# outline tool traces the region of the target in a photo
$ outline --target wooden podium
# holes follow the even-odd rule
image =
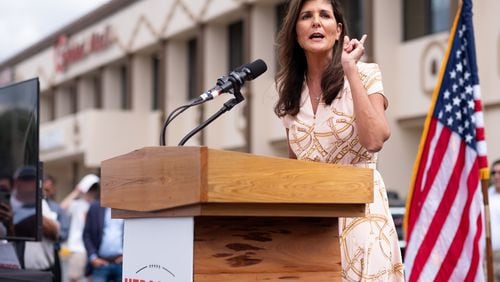
[[[193,218],[193,249],[186,248],[186,252],[192,252],[192,281],[341,281],[340,254],[337,217],[363,216],[366,204],[373,201],[373,171],[368,169],[255,155],[211,149],[204,147],[146,147],[102,162],[101,205],[112,208],[113,218],[125,218],[125,239],[127,239],[127,220],[178,218]],[[184,249],[168,252],[170,256],[178,256]],[[175,271],[169,270],[171,281],[175,281]],[[160,268],[168,269],[160,263],[155,264]],[[124,266],[128,258],[125,252]]]

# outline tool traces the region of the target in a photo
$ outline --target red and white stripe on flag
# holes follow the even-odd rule
[[[448,49],[440,73],[440,79],[434,92],[433,101],[426,123],[415,165],[410,193],[408,197],[405,224],[407,245],[405,255],[405,275],[408,281],[484,281],[483,262],[485,239],[481,179],[487,176],[488,165],[486,155],[486,145],[478,75],[477,70],[472,21],[472,0],[464,0],[457,14],[451,31]]]

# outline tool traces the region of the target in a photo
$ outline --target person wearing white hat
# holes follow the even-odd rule
[[[99,177],[94,174],[86,174],[79,182],[71,193],[67,195],[61,203],[61,207],[71,216],[71,220],[68,238],[66,243],[66,247],[70,252],[68,264],[68,277],[69,281],[78,281],[84,277],[84,272],[87,260],[87,256],[82,237],[87,212],[92,201],[98,197],[99,183]]]

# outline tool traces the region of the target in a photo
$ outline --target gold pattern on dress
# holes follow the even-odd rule
[[[298,119],[297,118],[296,125],[296,130],[292,134],[292,136],[289,141],[291,145],[294,144],[298,147],[295,153],[299,156],[304,159],[313,160],[320,160],[313,156],[313,154],[318,153],[323,157],[328,154],[327,150],[324,148],[318,138],[319,137],[331,137],[335,133],[329,132],[322,133],[314,131],[314,122],[312,125],[308,125],[304,122]],[[302,134],[301,136],[298,136],[298,132]],[[304,144],[302,143],[307,142]]]
[[[367,84],[370,73],[362,72],[360,72],[360,79],[365,86]]]
[[[298,127],[297,125],[297,130],[295,131],[291,131],[292,135],[289,139],[291,139],[289,141],[290,145],[296,145],[297,147],[295,151],[296,155],[298,156],[302,154],[302,152],[306,150],[306,148],[310,148],[311,146],[312,141],[310,140],[313,138],[309,138],[307,137],[311,137],[314,127],[312,126],[308,126],[302,123],[303,127]],[[303,133],[303,136],[301,137],[298,136],[298,133]],[[303,143],[306,139],[307,143],[303,144]]]
[[[340,244],[343,248],[343,252],[346,260],[346,266],[343,270],[343,276],[350,281],[357,281],[349,278],[349,273],[353,273],[358,277],[369,280],[376,280],[390,272],[394,272],[394,269],[399,269],[399,265],[395,265],[390,269],[379,270],[375,273],[367,273],[363,266],[370,261],[373,252],[390,260],[392,256],[391,249],[391,244],[392,240],[384,233],[391,227],[387,221],[387,217],[385,215],[371,214],[365,217],[352,219],[349,223],[346,219],[342,219],[342,223],[339,227],[341,228]],[[367,246],[359,246],[352,254],[352,251],[348,249],[349,243],[345,241],[352,240],[351,237],[356,228],[361,227],[367,223],[370,227],[370,236],[376,239]],[[377,242],[378,248],[374,250],[374,245],[370,244],[376,242]],[[366,234],[361,235],[366,236]]]
[[[319,154],[322,157],[327,159],[327,162],[340,163],[343,158],[348,154],[352,155],[349,163],[354,164],[363,161],[369,161],[373,156],[359,144],[359,140],[357,136],[355,138],[355,129],[354,125],[355,117],[346,113],[339,111],[332,107],[332,110],[338,118],[329,118],[326,122],[330,130],[323,132],[315,131],[315,123],[309,124],[297,118],[294,124],[295,130],[291,131],[291,137],[289,141],[291,145],[296,145],[295,150],[296,155],[302,159],[313,160],[319,160],[315,154]],[[326,144],[332,147],[325,148],[320,140],[324,138],[332,138],[336,141],[332,144]]]
[[[375,184],[375,187],[380,187],[377,192],[381,198],[387,204],[385,205],[384,206],[384,212],[388,214],[390,213],[388,203],[387,194],[386,189],[385,189],[380,181],[376,180],[374,184]]]

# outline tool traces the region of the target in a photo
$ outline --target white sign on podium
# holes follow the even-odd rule
[[[177,217],[175,218],[163,218],[125,219],[124,224],[124,250],[123,273],[123,281],[127,282],[136,281],[159,281],[164,282],[168,281],[193,282],[193,254],[194,221],[193,217]]]

